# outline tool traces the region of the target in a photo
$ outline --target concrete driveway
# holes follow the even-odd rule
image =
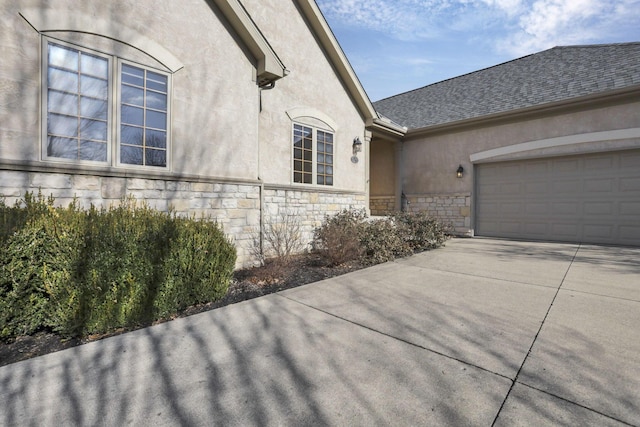
[[[449,425],[453,426],[572,425],[640,425],[640,249],[549,243],[531,243],[485,239],[455,239],[444,248],[331,279],[0,368],[0,425],[81,425],[239,425]]]

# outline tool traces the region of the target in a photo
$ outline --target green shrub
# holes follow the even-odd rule
[[[55,208],[52,200],[26,194],[24,207],[9,208],[0,205],[0,214],[6,214],[4,237],[0,244],[0,338],[10,338],[46,328],[67,336],[80,336],[140,325],[171,315],[193,304],[214,301],[224,296],[235,265],[236,251],[215,222],[182,218],[137,205],[130,199],[111,209],[80,211],[74,202],[68,208]]]
[[[411,246],[404,238],[404,234],[399,232],[397,225],[391,219],[383,218],[363,223],[360,240],[363,250],[363,255],[360,260],[366,264],[377,264],[390,261],[399,257],[407,256],[413,253]]]
[[[410,245],[412,252],[418,252],[430,249],[438,248],[444,244],[448,238],[450,230],[449,226],[445,225],[436,219],[423,212],[396,212],[392,217],[400,235]]]
[[[324,222],[315,230],[313,246],[316,251],[321,254],[328,264],[336,265],[355,260],[365,264],[375,264],[390,261],[396,258],[410,255],[417,252],[442,246],[446,240],[448,228],[435,219],[424,213],[413,213],[399,212],[387,218],[373,220],[367,219],[364,211],[350,209],[344,210],[333,216],[326,216]]]
[[[366,215],[364,211],[352,209],[346,209],[332,216],[327,215],[321,225],[314,230],[314,239],[312,243],[313,249],[322,255],[329,265],[338,265],[358,259],[362,256],[363,250],[360,239]]]

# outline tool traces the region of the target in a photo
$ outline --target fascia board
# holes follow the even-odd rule
[[[328,24],[314,0],[295,0],[307,19],[312,29],[347,88],[364,118],[367,120],[372,120],[378,116],[375,110],[365,91],[341,48]]]
[[[286,76],[287,72],[286,68],[268,42],[239,0],[213,0],[216,5],[220,10],[257,61],[257,69],[258,83],[262,82],[272,82]]]

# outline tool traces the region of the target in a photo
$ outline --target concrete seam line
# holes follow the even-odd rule
[[[582,404],[573,401],[541,389],[527,384],[522,382],[518,383],[523,386],[553,397],[582,408],[587,410],[598,414],[607,418],[621,423],[632,427],[636,427],[636,426],[625,421],[611,416],[594,409],[588,407]]]
[[[539,328],[529,348],[527,353],[522,362],[503,401],[496,415],[492,424],[492,427],[495,425],[504,406],[509,397],[528,358],[534,346],[552,308],[566,278],[574,262],[581,247],[581,243],[579,243],[566,271],[561,281],[547,310]]]
[[[510,380],[512,379],[505,375],[474,364],[469,362],[423,346],[378,330],[334,314],[302,302],[281,294],[278,291],[277,295],[281,297],[304,306],[328,315],[356,326],[358,326],[373,332],[401,342],[409,345],[455,361],[478,369],[491,374]]]

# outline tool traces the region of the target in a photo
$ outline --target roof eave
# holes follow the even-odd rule
[[[405,138],[413,138],[454,131],[464,130],[468,128],[481,127],[493,125],[499,122],[524,119],[533,116],[551,113],[570,108],[582,108],[597,104],[602,104],[627,101],[628,102],[637,101],[640,94],[640,85],[634,85],[625,88],[598,93],[529,107],[501,112],[447,123],[433,125],[420,128],[410,128],[406,133]]]
[[[213,0],[216,5],[220,10],[251,53],[256,58],[257,64],[257,84],[260,86],[265,86],[287,75],[288,71],[255,23],[242,5],[238,0]]]

